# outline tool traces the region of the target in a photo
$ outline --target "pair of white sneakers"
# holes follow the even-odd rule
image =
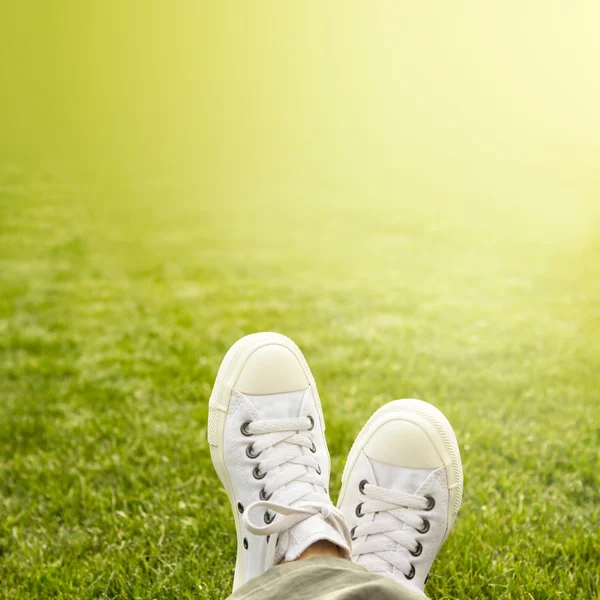
[[[377,410],[360,432],[349,454],[343,475],[337,509],[329,497],[330,459],[325,438],[325,424],[316,384],[302,353],[292,340],[276,333],[258,333],[242,338],[228,351],[219,370],[209,404],[208,439],[215,469],[230,498],[237,530],[237,557],[233,590],[280,562],[295,560],[316,541],[327,540],[338,547],[340,555],[413,591],[415,598],[425,598],[423,590],[431,565],[453,526],[461,503],[463,480],[460,454],[452,427],[439,410],[420,400],[396,400]]]

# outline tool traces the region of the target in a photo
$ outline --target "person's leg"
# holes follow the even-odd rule
[[[419,401],[396,401],[377,411],[361,432],[352,448],[344,474],[339,513],[332,505],[328,495],[329,465],[321,409],[314,380],[298,348],[289,339],[273,334],[256,334],[238,341],[224,359],[211,397],[208,434],[214,465],[229,495],[236,522],[238,546],[233,599],[348,600],[371,598],[407,600],[424,599],[423,583],[437,552],[453,525],[462,492],[462,474],[456,441],[449,423],[435,408]],[[358,564],[348,562],[350,539],[346,520],[352,524],[353,558]],[[264,525],[257,522],[256,512],[262,514]]]
[[[294,343],[286,337],[271,333],[259,333],[241,339],[229,350],[220,368],[209,403],[208,440],[215,469],[229,496],[235,520],[238,540],[233,591],[278,564],[321,556],[350,559],[350,535],[342,513],[332,503],[328,493],[330,470],[330,461],[324,434],[323,415],[315,382],[303,355]]]
[[[275,567],[243,588],[233,598],[237,600],[277,600],[283,597],[296,600],[356,600],[364,598],[407,600],[425,600],[424,585],[433,561],[452,528],[461,503],[463,480],[459,450],[452,427],[442,413],[430,404],[415,399],[392,402],[378,410],[363,428],[350,451],[342,480],[342,487],[338,504],[351,528],[353,563],[324,558]]]
[[[260,576],[249,581],[232,594],[229,600],[423,600],[423,594],[402,587],[392,580],[372,573],[363,567],[349,561],[330,557],[319,557],[275,566],[268,570]]]

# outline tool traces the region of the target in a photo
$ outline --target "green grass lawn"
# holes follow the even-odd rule
[[[570,179],[561,188],[535,189],[541,177],[502,179],[459,182],[469,169],[418,178],[395,196],[382,193],[376,183],[302,182],[298,189],[273,181],[268,194],[225,194],[186,180],[132,178],[127,184],[90,182],[60,167],[6,163],[0,170],[1,233],[0,250],[0,597],[15,598],[226,598],[231,588],[235,556],[235,532],[228,501],[212,468],[206,436],[208,398],[223,354],[238,337],[259,330],[275,330],[294,338],[306,355],[321,391],[332,463],[332,493],[335,501],[347,452],[363,423],[376,408],[395,398],[414,397],[431,401],[448,416],[457,433],[465,469],[464,501],[455,529],[433,567],[426,591],[432,598],[599,599],[600,235],[595,186],[581,192]]]

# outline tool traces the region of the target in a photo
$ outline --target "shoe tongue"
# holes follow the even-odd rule
[[[376,480],[375,484],[381,487],[392,490],[403,492],[414,495],[433,469],[427,469],[401,467],[369,459]],[[387,571],[381,571],[381,560],[373,554],[360,556],[358,563],[370,570],[376,570],[380,573],[392,576],[393,570],[392,565],[388,563],[386,567]],[[395,522],[401,527],[400,522],[386,511],[376,514],[375,521]],[[385,545],[387,538],[384,534],[377,534],[369,537],[370,541],[378,541]]]
[[[305,394],[305,390],[300,391],[258,396],[248,395],[244,395],[247,399],[256,409],[262,419],[294,418],[299,416],[302,404],[302,400]]]
[[[378,486],[396,491],[400,491],[411,494],[415,494],[419,488],[432,471],[432,469],[428,469],[401,467],[384,463],[371,459],[369,459],[375,475]]]
[[[350,549],[343,533],[324,520],[321,514],[316,514],[297,524],[290,529],[288,539],[288,544],[285,550],[285,560],[289,562],[295,560],[309,547],[317,541],[325,540],[330,542],[336,546],[341,550],[340,555],[350,560]],[[345,535],[350,536],[344,524]]]
[[[306,409],[303,410],[307,396],[307,390],[302,390],[298,391],[258,396],[244,394],[247,399],[255,408],[258,412],[261,419],[270,419],[293,418],[306,414]],[[315,485],[298,481],[292,481],[282,488],[278,494],[279,498],[278,501],[283,501],[284,498],[299,498],[301,499],[307,495],[315,492]],[[282,468],[286,468],[285,464],[283,467],[279,467],[273,472],[277,473]],[[281,446],[286,447],[285,441]]]

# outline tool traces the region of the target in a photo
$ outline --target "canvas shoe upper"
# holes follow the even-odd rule
[[[463,482],[462,467],[457,442],[451,426],[442,413],[430,404],[417,400],[398,400],[390,403],[376,411],[359,434],[350,452],[344,472],[338,506],[342,511],[350,528],[353,542],[352,560],[373,572],[391,578],[424,599],[424,585],[433,561],[452,528],[461,503]]]
[[[341,513],[332,503],[328,493],[330,470],[330,461],[324,435],[324,422],[318,392],[310,370],[297,346],[286,337],[272,333],[259,333],[242,338],[228,352],[220,368],[209,403],[208,439],[215,469],[229,496],[235,520],[238,540],[234,590],[248,580],[259,575],[278,562],[296,560],[312,543],[326,539],[339,547],[342,556],[350,557],[350,536]]]

